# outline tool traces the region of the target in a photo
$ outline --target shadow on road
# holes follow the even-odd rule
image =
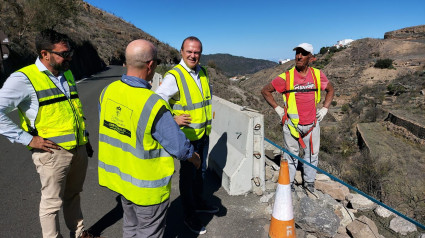
[[[89,80],[93,81],[98,80],[110,80],[112,78],[120,78],[123,76],[121,75],[109,75],[111,76],[107,75],[109,76],[101,76],[103,77],[97,76],[91,77],[86,79],[86,81]],[[86,82],[81,82],[84,83]]]
[[[115,224],[115,223],[123,218],[123,209],[122,207],[120,195],[119,194],[116,198],[117,204],[114,208],[102,217],[102,218],[89,228],[89,229],[94,236],[100,236],[101,233],[107,228]]]
[[[80,81],[78,80],[80,84],[88,83],[88,81],[108,80],[109,80],[112,78],[121,78],[124,73],[126,72],[124,67],[117,65],[111,65],[109,66],[108,66],[103,70],[95,75],[90,76],[86,76],[85,80],[84,81]]]

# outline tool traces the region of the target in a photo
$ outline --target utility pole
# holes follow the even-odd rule
[[[7,35],[2,31],[0,29],[0,70],[1,74],[4,74],[5,70],[4,69],[4,60],[6,60],[9,56],[9,51],[8,47],[9,43],[9,39]]]

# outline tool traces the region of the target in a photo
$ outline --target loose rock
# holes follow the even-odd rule
[[[350,203],[353,209],[356,209],[362,211],[369,210],[373,210],[373,209],[378,206],[373,202],[365,197],[359,194],[352,194],[353,198],[350,201]]]
[[[394,217],[390,222],[390,229],[391,229],[396,232],[403,235],[407,235],[408,234],[406,233],[418,231],[415,225],[408,221],[400,217]]]
[[[380,237],[378,230],[374,222],[365,216],[361,216],[347,226],[348,235],[349,235],[354,238],[373,238]]]

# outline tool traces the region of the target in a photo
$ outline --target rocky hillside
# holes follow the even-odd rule
[[[82,10],[79,15],[79,21],[81,24],[72,27],[74,33],[85,39],[89,39],[97,48],[100,56],[105,62],[107,64],[112,64],[116,63],[121,64],[123,59],[123,53],[127,44],[134,39],[145,39],[154,43],[158,49],[158,56],[164,63],[177,63],[179,59],[179,54],[177,50],[170,46],[158,40],[153,36],[146,33],[132,24],[123,20],[120,18],[96,8],[87,3],[83,2],[82,5]]]
[[[421,92],[425,87],[425,44],[418,39],[425,39],[425,33],[424,26],[418,26],[415,32],[415,41],[408,37],[404,39],[375,39],[367,38],[354,41],[350,47],[334,54],[317,55],[316,65],[321,65],[324,72],[335,87],[336,95],[330,115],[326,117],[326,121],[333,121],[342,122],[349,109],[353,109],[359,115],[361,108],[355,108],[355,106],[361,107],[368,106],[364,100],[376,100],[376,106],[383,110],[404,109],[423,122],[425,121],[423,110],[425,106],[424,98]],[[259,100],[259,104],[237,99],[237,102],[257,109],[266,115],[274,115],[275,113],[270,107],[266,107],[260,92],[261,88],[282,72],[292,67],[295,63],[291,61],[287,63],[263,70],[248,76],[249,79],[239,82],[238,86],[250,93],[251,96]],[[381,59],[392,59],[392,67],[384,69],[373,67]],[[277,116],[265,117],[271,120],[266,124],[276,124]],[[281,101],[281,96],[276,95],[276,99]],[[269,132],[268,136],[272,137],[273,132]],[[234,98],[239,96],[234,94]]]
[[[71,67],[77,79],[99,71],[106,65],[113,64],[122,64],[124,59],[124,51],[127,44],[134,39],[147,39],[157,45],[159,57],[163,62],[170,63],[178,62],[179,58],[179,52],[167,44],[161,42],[154,37],[137,28],[133,25],[111,14],[98,9],[81,0],[35,1],[11,0],[0,0],[0,28],[8,35],[11,42],[10,47],[10,56],[5,62],[5,74],[0,78],[3,79],[12,72],[21,67],[33,63],[36,57],[34,41],[35,35],[38,31],[44,27],[51,27],[58,31],[68,34],[73,41],[73,46],[75,50],[75,54]],[[54,19],[53,22],[45,22],[45,25],[40,25],[43,18],[48,19]],[[73,16],[65,17],[66,11],[71,11]],[[74,6],[62,12],[63,8],[70,5]],[[52,13],[62,14],[54,18]],[[47,4],[53,9],[44,9]]]
[[[423,148],[423,139],[412,133],[407,133],[405,128],[384,121],[389,113],[396,113],[421,128],[425,127],[425,26],[417,26],[386,33],[386,39],[377,39],[367,38],[354,41],[351,46],[338,52],[318,55],[314,65],[321,68],[335,86],[336,94],[332,107],[322,123],[320,162],[319,166],[398,210],[423,223],[425,222],[425,203],[423,192],[425,188],[425,176],[422,172],[425,159]],[[281,128],[277,115],[265,102],[260,93],[261,88],[278,75],[294,65],[293,60],[285,64],[263,70],[247,76],[248,79],[240,82],[236,85],[242,89],[232,94],[230,99],[237,103],[258,110],[265,115],[265,132],[267,137],[281,145]],[[381,135],[376,132],[369,133],[370,138],[365,139],[376,144],[374,153],[366,153],[358,147],[359,138],[355,128],[362,123],[367,123],[362,127],[384,128]],[[392,63],[384,67],[379,66],[383,61]],[[281,96],[276,94],[276,100],[282,102]],[[385,140],[376,137],[385,136]],[[390,154],[385,148],[391,148]]]
[[[424,40],[425,25],[421,25],[423,26],[417,26],[404,28],[402,29],[389,32],[385,33],[384,38],[385,39],[402,39],[407,40],[405,39],[412,40],[416,40],[416,39],[420,40]]]

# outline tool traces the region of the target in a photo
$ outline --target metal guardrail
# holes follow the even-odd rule
[[[284,152],[296,158],[303,163],[326,175],[332,179],[333,180],[345,186],[363,196],[375,203],[387,209],[401,217],[406,220],[410,222],[424,230],[425,230],[425,226],[417,221],[403,214],[396,210],[381,202],[367,194],[356,188],[350,185],[338,178],[319,168],[315,166],[301,158],[295,155],[266,138],[264,138],[265,140],[274,146],[278,148]]]

